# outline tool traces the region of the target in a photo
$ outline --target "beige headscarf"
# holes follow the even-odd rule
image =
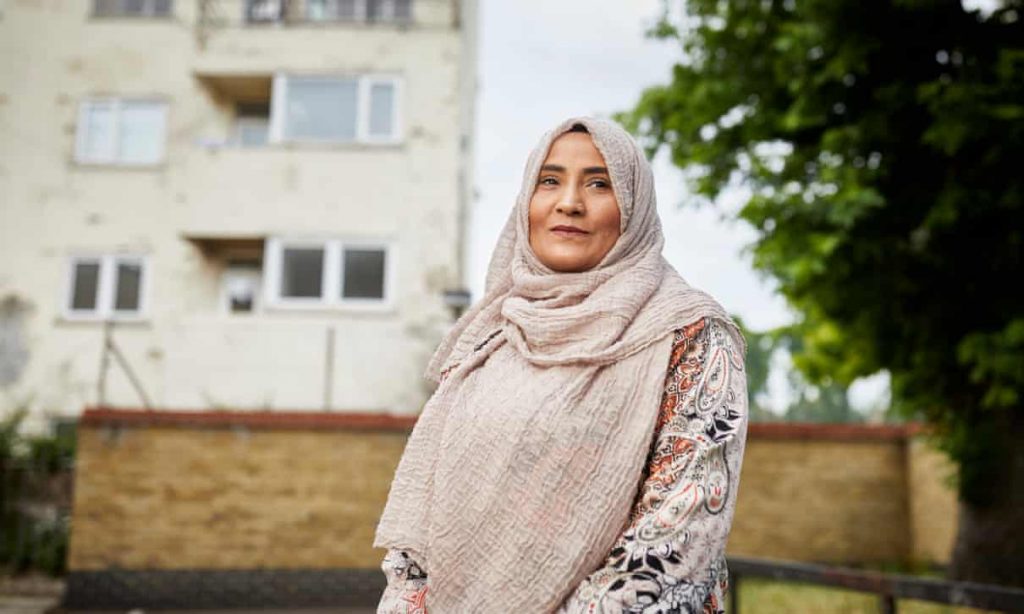
[[[431,613],[551,613],[589,573],[600,566],[626,524],[652,440],[675,329],[706,315],[725,319],[742,353],[746,347],[740,331],[713,297],[688,285],[661,255],[664,240],[656,208],[652,170],[641,149],[627,132],[609,120],[574,116],[545,134],[529,157],[517,201],[500,236],[488,269],[484,296],[457,321],[431,359],[425,375],[436,383],[444,369],[454,366],[426,404],[405,447],[373,545],[418,551],[428,577],[427,611]],[[620,211],[622,235],[598,265],[584,272],[556,272],[539,261],[529,245],[528,209],[540,169],[553,140],[576,124],[585,125],[607,165]]]

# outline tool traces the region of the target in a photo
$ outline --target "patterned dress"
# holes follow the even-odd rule
[[[724,613],[728,574],[724,553],[734,510],[747,426],[746,375],[742,358],[722,322],[716,318],[703,318],[675,331],[655,436],[629,521],[601,567],[589,574],[565,600],[555,614],[680,613]],[[414,550],[389,548],[381,565],[388,582],[377,610],[378,614],[426,614],[425,601],[428,589],[427,572],[419,562],[423,558]]]

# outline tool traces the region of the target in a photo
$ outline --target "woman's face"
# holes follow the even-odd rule
[[[576,272],[588,270],[598,264],[615,243],[620,235],[620,218],[619,207],[613,191],[609,173],[604,160],[587,132],[567,132],[555,139],[542,165],[536,186],[529,205],[529,236],[530,246],[540,261],[553,270],[563,272]]]

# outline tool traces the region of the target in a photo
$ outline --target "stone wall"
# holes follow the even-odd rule
[[[376,568],[383,553],[371,547],[374,528],[414,418],[362,414],[247,412],[141,412],[91,409],[84,414],[80,429],[69,569],[76,572],[109,569],[251,569]],[[836,563],[948,561],[956,524],[955,498],[944,482],[950,464],[906,428],[821,425],[754,424],[750,427],[729,554]]]

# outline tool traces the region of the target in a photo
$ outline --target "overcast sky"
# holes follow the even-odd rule
[[[480,0],[475,186],[478,193],[471,215],[468,273],[473,300],[482,296],[486,269],[499,232],[513,204],[527,156],[544,131],[571,115],[606,115],[632,107],[645,87],[668,82],[672,65],[680,55],[676,44],[644,38],[643,32],[660,13],[660,0],[558,0]],[[745,223],[721,221],[722,211],[734,210],[743,195],[733,194],[723,204],[723,208],[680,206],[689,201],[679,170],[671,166],[661,154],[654,162],[658,203],[666,239],[665,256],[689,283],[712,294],[729,312],[741,316],[751,329],[760,330],[791,322],[796,319],[770,281],[760,279],[743,250],[756,235]],[[885,394],[886,378],[877,377],[854,386],[850,399],[860,408],[872,405]],[[774,372],[769,385],[772,406],[783,407],[787,399],[784,368]]]
[[[607,115],[633,106],[644,87],[665,82],[679,53],[673,44],[644,38],[643,30],[659,13],[658,0],[604,1],[480,0],[479,83],[476,140],[476,187],[479,196],[472,211],[469,276],[474,300],[482,295],[486,269],[498,233],[512,207],[527,155],[543,132],[569,115]],[[679,172],[660,157],[655,162],[658,201],[666,238],[665,256],[689,283],[715,296],[729,312],[739,314],[752,328],[761,329],[792,321],[784,302],[754,272],[741,250],[754,236],[746,224],[719,222],[720,213],[712,208],[679,207],[687,199]]]

